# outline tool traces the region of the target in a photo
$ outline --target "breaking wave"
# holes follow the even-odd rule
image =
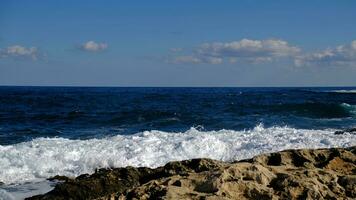
[[[356,115],[356,105],[351,105],[346,103],[342,103],[341,106],[343,108],[347,111],[353,115]]]
[[[170,161],[204,157],[226,161],[243,159],[252,157],[258,154],[293,148],[309,148],[342,147],[356,145],[356,135],[334,135],[332,130],[318,130],[298,129],[287,127],[274,127],[264,128],[263,125],[258,125],[254,129],[242,131],[225,130],[213,131],[200,131],[194,128],[182,133],[155,131],[147,131],[131,135],[119,135],[102,139],[74,140],[62,138],[38,138],[31,141],[10,145],[0,145],[0,181],[9,184],[17,184],[40,181],[55,175],[76,176],[85,173],[93,173],[96,168],[110,167],[141,166],[155,167],[163,165]]]
[[[343,93],[355,93],[356,95],[356,89],[353,89],[349,90],[331,90],[327,92]]]

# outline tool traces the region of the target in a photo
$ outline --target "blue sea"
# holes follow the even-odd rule
[[[56,175],[75,176],[85,173],[93,173],[96,168],[109,167],[140,166],[157,167],[170,161],[204,157],[227,161],[249,158],[259,154],[293,148],[346,147],[356,145],[356,136],[351,134],[337,135],[332,134],[337,130],[356,127],[356,88],[201,88],[139,88],[105,87],[0,87],[0,183],[0,199],[19,199],[50,190],[55,183],[45,180]]]

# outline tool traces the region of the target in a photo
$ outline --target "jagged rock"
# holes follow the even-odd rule
[[[270,199],[356,199],[356,147],[344,148],[323,149],[311,150],[289,150],[257,156],[251,159],[229,163],[206,159],[199,159],[171,162],[162,167],[154,169],[146,168],[135,168],[131,167],[112,169],[101,169],[90,175],[83,175],[73,179],[62,179],[66,182],[58,184],[50,193],[33,197],[28,199],[90,199],[111,200],[118,199],[122,200],[131,199],[211,199],[257,199],[261,200]]]
[[[46,180],[53,181],[70,181],[73,179],[69,178],[70,177],[56,175],[56,176],[49,178]]]
[[[338,135],[348,133],[352,134],[356,134],[356,126],[355,128],[351,128],[339,131],[335,131],[334,134]]]

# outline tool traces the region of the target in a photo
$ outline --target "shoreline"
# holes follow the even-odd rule
[[[346,148],[310,149],[286,150],[278,152],[258,155],[250,159],[231,162],[226,162],[203,158],[170,162],[163,166],[154,169],[145,167],[128,167],[96,170],[94,174],[83,174],[73,179],[63,176],[54,176],[51,180],[64,181],[56,185],[54,189],[46,194],[34,196],[26,199],[32,200],[47,199],[99,199],[103,200],[120,199],[280,199],[316,199],[349,199],[356,198],[356,146]]]

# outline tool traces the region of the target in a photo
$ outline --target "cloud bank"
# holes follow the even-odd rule
[[[298,47],[289,45],[287,41],[275,39],[259,40],[243,39],[239,41],[235,41],[224,43],[221,42],[207,43],[200,45],[198,48],[194,49],[192,55],[184,55],[176,56],[173,60],[174,63],[197,63],[220,64],[226,62],[234,63],[239,61],[244,62],[255,63],[268,62],[279,59],[279,58],[296,56],[301,51]]]
[[[298,67],[319,67],[336,66],[334,67],[347,66],[356,67],[356,40],[352,41],[348,44],[313,52],[303,52],[299,47],[289,44],[287,41],[279,39],[254,40],[248,39],[241,39],[243,40],[228,42],[220,42],[206,43],[202,44],[197,47],[192,49],[188,53],[186,48],[170,48],[170,57],[165,59],[170,63],[183,64],[211,64],[234,63],[257,64],[278,61],[282,59],[286,59]],[[39,51],[37,47],[27,47],[19,45],[14,45],[3,48],[0,48],[0,58],[28,59],[33,60],[37,60],[44,55]],[[91,52],[99,52],[108,48],[108,44],[92,41],[88,41],[79,46],[81,50]]]
[[[85,51],[93,52],[97,52],[102,51],[108,48],[108,45],[105,43],[98,43],[94,41],[88,41],[86,42],[80,46],[80,50],[81,49]]]
[[[6,58],[10,57],[15,58],[29,58],[33,60],[37,60],[39,56],[38,48],[34,47],[29,47],[29,48],[22,46],[18,45],[15,45],[7,47],[4,49],[0,49],[0,58]]]
[[[216,64],[241,62],[253,64],[263,63],[277,61],[283,58],[289,59],[290,61],[294,62],[294,66],[301,67],[322,67],[333,66],[337,67],[342,66],[347,66],[356,67],[356,39],[346,45],[341,45],[336,47],[314,52],[303,52],[299,47],[291,45],[285,40],[272,39],[262,40],[258,40],[242,39],[242,40],[223,43],[222,42],[208,43],[203,44],[193,49],[191,53],[182,55],[177,52],[169,61],[173,63],[182,64],[180,63],[191,64]]]
[[[338,46],[335,48],[329,48],[322,51],[306,54],[301,56],[297,56],[294,61],[296,66],[356,66],[356,40],[355,40],[350,43],[351,44]]]

